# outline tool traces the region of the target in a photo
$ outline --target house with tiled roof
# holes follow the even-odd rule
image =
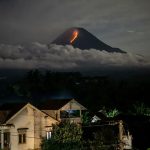
[[[51,130],[52,124],[54,124],[58,123],[58,121],[44,112],[40,110],[34,106],[29,103],[12,103],[10,104],[5,104],[0,107],[0,149],[13,150],[36,150],[40,149],[41,140],[45,137],[47,137],[47,138],[51,136]]]
[[[54,100],[48,100],[44,103],[37,106],[36,107],[29,103],[16,103],[4,104],[0,106],[0,147],[1,149],[12,150],[36,150],[40,149],[40,146],[42,139],[46,137],[49,138],[51,137],[52,124],[54,124],[58,123],[62,121],[68,121],[77,123],[81,123],[83,119],[81,119],[83,111],[84,111],[88,110],[76,100],[74,99],[56,99]]]
[[[68,121],[77,123],[81,123],[82,121],[82,112],[88,109],[86,108],[77,101],[78,100],[72,99],[56,99],[54,100],[48,100],[44,103],[46,104],[41,105],[39,109],[46,113],[54,118],[59,121]]]
[[[41,148],[41,143],[44,137],[45,138],[51,138],[52,125],[55,124],[65,121],[73,122],[78,124],[82,123],[82,117],[84,113],[87,109],[75,99],[57,99],[53,100],[49,100],[45,101],[45,103],[38,105],[36,107],[29,103],[18,103],[4,104],[0,106],[0,149],[5,150],[40,150]],[[93,114],[91,113],[92,117],[94,115],[90,123],[94,123],[104,118],[104,114],[103,116],[100,111],[99,113]],[[123,136],[123,140],[127,141],[126,137],[130,137],[129,141],[132,145],[131,136]]]

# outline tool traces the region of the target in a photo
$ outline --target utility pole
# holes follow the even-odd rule
[[[123,150],[124,149],[123,146],[123,139],[122,141],[123,137],[123,121],[121,119],[119,122],[119,150]]]

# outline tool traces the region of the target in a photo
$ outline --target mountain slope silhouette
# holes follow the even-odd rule
[[[126,53],[126,52],[118,48],[114,48],[108,45],[101,41],[89,32],[83,28],[71,28],[69,29],[63,33],[57,38],[52,42],[52,44],[63,45],[71,45],[76,48],[83,49],[81,50],[88,49],[93,49],[102,50],[100,51],[104,50],[108,52],[115,52]]]

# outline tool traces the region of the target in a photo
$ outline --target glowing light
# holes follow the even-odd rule
[[[70,43],[73,43],[76,38],[77,38],[79,33],[77,32],[79,31],[74,31],[71,38]]]

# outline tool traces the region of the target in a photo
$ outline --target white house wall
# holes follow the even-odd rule
[[[41,110],[50,116],[56,119],[57,119],[58,115],[57,117],[57,110]]]
[[[34,148],[37,148],[35,149],[39,148],[40,145],[39,144],[41,143],[41,139],[45,137],[46,135],[46,126],[51,126],[52,124],[56,124],[57,122],[57,121],[45,115],[39,111],[35,111],[34,114],[35,117],[34,122],[35,120],[34,127],[35,143]]]
[[[33,150],[39,148],[40,148],[41,141],[42,137],[44,137],[46,136],[46,132],[45,127],[51,125],[57,122],[53,119],[49,117],[46,117],[46,115],[40,111],[36,110],[38,109],[33,109],[33,108],[28,106],[28,107],[23,110],[18,114],[13,119],[9,121],[9,123],[14,125],[14,128],[10,129],[10,140],[11,150]],[[26,143],[24,144],[19,144],[18,141],[18,128],[28,128],[26,134]]]
[[[10,140],[11,150],[27,150],[28,148],[33,149],[34,149],[34,138],[31,137],[34,137],[33,119],[33,114],[28,114],[27,109],[26,109],[24,110],[13,119],[9,122],[12,124],[14,124],[15,127],[11,129],[10,130]],[[20,128],[28,128],[27,131],[27,132],[26,136],[28,137],[25,144],[19,144],[18,141],[18,131],[17,129]],[[30,137],[32,138],[29,138]]]

